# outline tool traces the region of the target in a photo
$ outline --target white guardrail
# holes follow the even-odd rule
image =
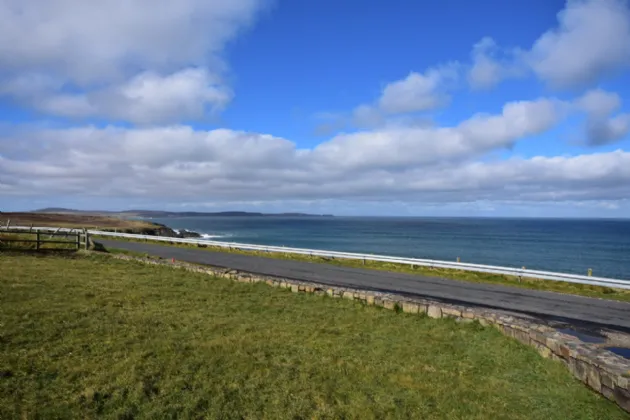
[[[630,280],[615,279],[599,277],[516,268],[467,263],[442,261],[436,260],[399,257],[332,251],[273,246],[258,245],[216,241],[193,238],[176,238],[148,235],[131,234],[94,230],[87,230],[90,235],[146,240],[164,242],[213,246],[232,249],[286,253],[323,257],[384,262],[420,266],[461,270],[506,275],[518,277],[557,281],[625,289],[630,290]],[[8,230],[21,230],[66,232],[72,232],[78,229],[59,228],[12,226]],[[7,229],[0,226],[0,231]]]

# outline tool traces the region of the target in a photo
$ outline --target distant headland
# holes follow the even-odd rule
[[[292,212],[284,213],[269,213],[255,212],[235,211],[213,212],[179,212],[151,210],[130,210],[120,211],[78,210],[62,208],[46,208],[35,210],[34,213],[77,214],[104,215],[133,217],[148,218],[194,217],[210,217],[214,216],[231,217],[335,217],[330,214],[313,214]]]

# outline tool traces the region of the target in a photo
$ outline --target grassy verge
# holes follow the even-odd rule
[[[45,257],[0,254],[0,418],[301,418],[552,419],[621,419],[627,416],[615,405],[585,388],[560,364],[540,357],[535,351],[489,328],[391,312],[343,300],[307,295],[296,295],[261,284],[243,284],[187,272],[100,257]]]
[[[200,249],[218,252],[227,252],[271,258],[330,264],[339,266],[370,269],[421,275],[451,279],[477,283],[483,283],[505,285],[528,289],[550,291],[599,298],[630,302],[630,290],[617,289],[564,282],[533,279],[519,279],[518,277],[486,273],[450,269],[434,268],[417,266],[413,268],[409,265],[369,261],[362,262],[357,260],[324,258],[314,256],[284,253],[248,251],[209,246]],[[156,240],[155,243],[183,248],[200,248],[196,245],[171,243],[171,244]],[[135,241],[124,238],[105,238],[126,241]]]

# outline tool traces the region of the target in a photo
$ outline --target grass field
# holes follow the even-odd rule
[[[529,419],[620,419],[628,417],[617,406],[587,389],[560,364],[540,357],[534,350],[504,336],[492,328],[397,313],[344,300],[301,294],[297,295],[261,284],[246,284],[170,269],[114,260],[104,256],[43,256],[0,253],[0,418],[233,418],[237,419],[316,418]]]
[[[340,266],[380,270],[430,276],[479,283],[499,284],[535,290],[543,290],[592,297],[630,302],[630,290],[618,289],[556,281],[550,281],[533,279],[519,278],[511,276],[451,269],[432,268],[419,266],[413,267],[409,265],[371,261],[364,261],[345,259],[332,259],[306,255],[285,253],[250,251],[211,246],[200,248],[196,245],[180,244],[171,244],[161,241],[156,241],[157,244],[186,248],[204,249],[210,251],[228,252],[246,255],[252,255],[272,258],[331,264]],[[124,241],[128,239],[122,238],[107,238]]]

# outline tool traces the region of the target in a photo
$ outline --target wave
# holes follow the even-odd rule
[[[200,233],[202,239],[215,239],[228,237],[230,235],[218,234],[212,234]]]

